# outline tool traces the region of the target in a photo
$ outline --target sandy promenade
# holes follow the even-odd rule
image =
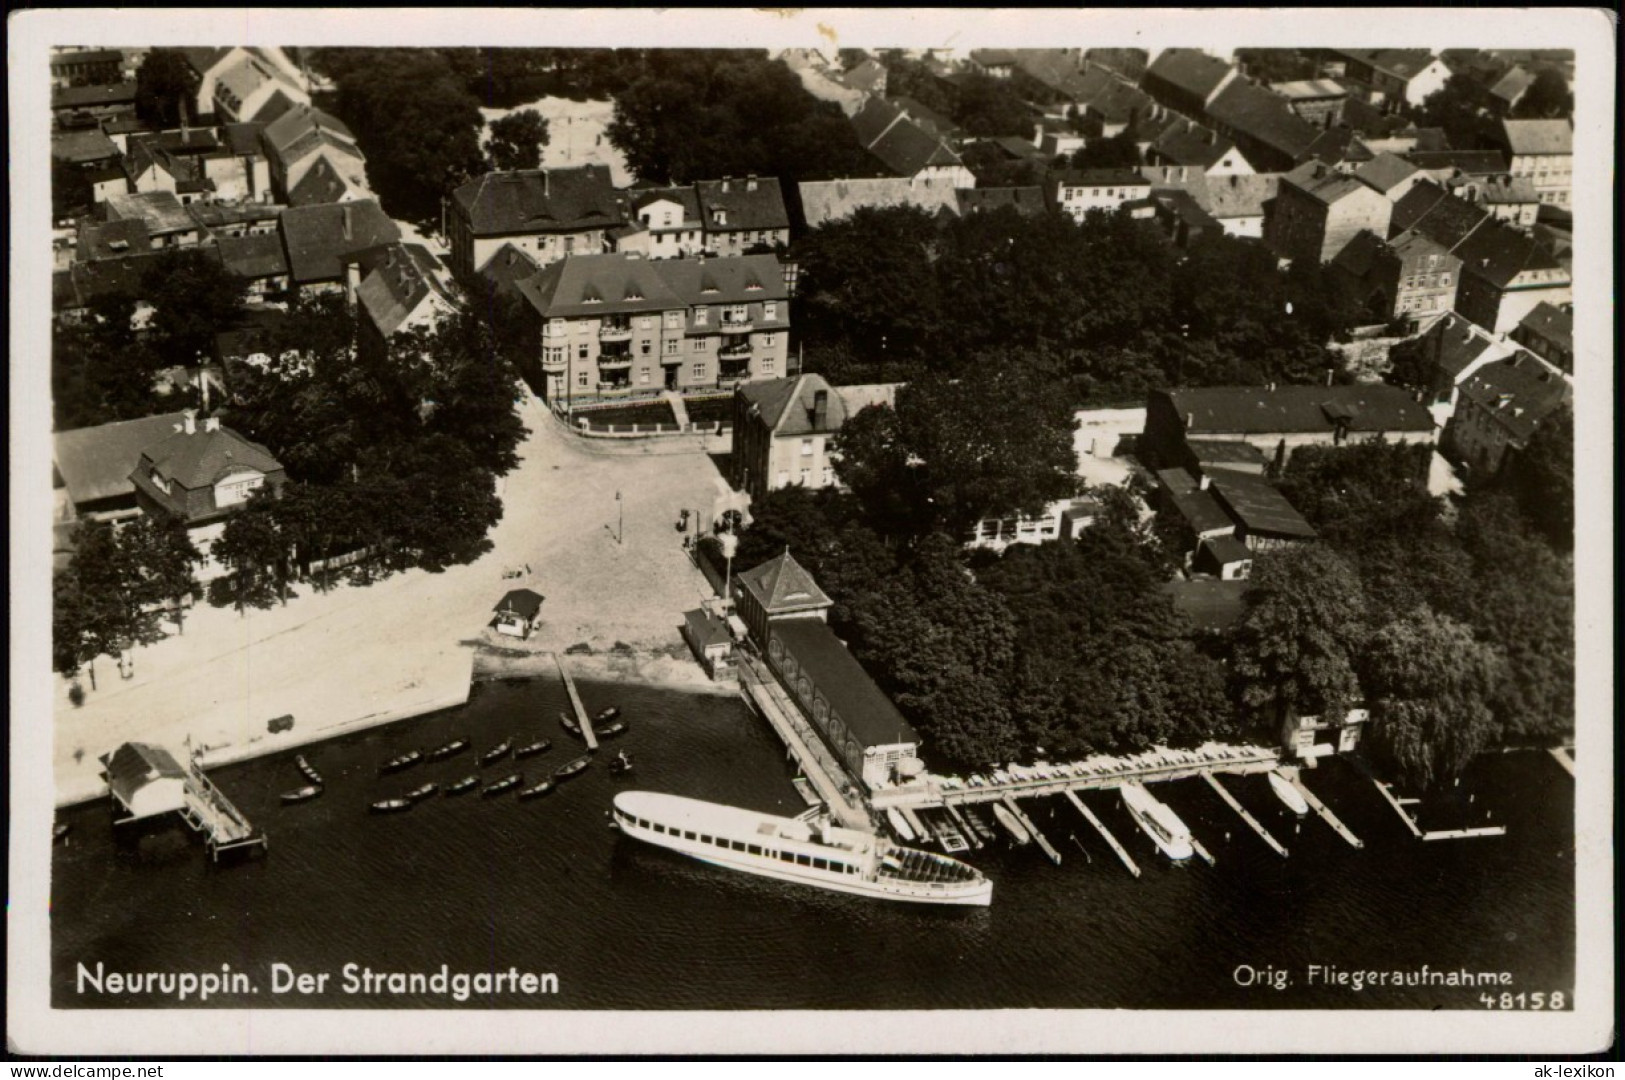
[[[522,410],[531,434],[521,448],[521,465],[501,482],[505,517],[492,533],[494,550],[475,563],[436,574],[415,570],[364,588],[342,587],[323,595],[305,583],[287,606],[245,613],[199,605],[186,620],[185,633],[134,651],[134,678],[121,679],[111,658],[97,660],[98,688],[77,709],[68,701],[66,680],[54,681],[55,745],[53,762],[60,804],[99,793],[97,757],[129,739],[156,742],[178,751],[209,747],[206,763],[277,750],[342,730],[365,717],[375,722],[454,704],[466,694],[475,654],[542,653],[586,644],[596,655],[567,657],[576,675],[699,686],[704,674],[678,651],[681,614],[709,593],[705,582],[684,553],[673,522],[684,505],[711,514],[727,490],[710,459],[692,439],[682,445],[604,444],[579,439],[564,431],[539,402],[529,396]],[[524,586],[544,593],[543,625],[516,650],[484,629],[493,606],[508,589]],[[296,718],[292,731],[271,736],[266,722],[287,714]]]
[[[532,108],[548,120],[550,142],[543,148],[542,167],[552,169],[594,164],[608,165],[615,187],[626,187],[634,180],[622,154],[609,141],[606,130],[614,115],[613,102],[606,100],[574,101],[559,97],[546,97],[511,109],[480,108],[488,130],[482,134],[482,140],[487,137],[490,122],[516,111]]]

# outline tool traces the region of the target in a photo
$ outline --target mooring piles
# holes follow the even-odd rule
[[[1131,873],[1136,877],[1140,877],[1141,871],[1128,852],[1086,804],[1071,790],[1067,790],[1064,795],[1074,806],[1095,828]]]

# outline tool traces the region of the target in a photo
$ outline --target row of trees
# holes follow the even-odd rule
[[[1139,399],[1151,386],[1315,382],[1340,363],[1325,343],[1343,335],[1354,318],[1313,265],[1280,270],[1274,257],[1258,243],[1222,235],[1205,237],[1183,255],[1169,246],[1150,224],[1119,215],[1093,214],[1079,224],[1062,214],[1022,215],[1009,208],[959,219],[937,219],[916,208],[865,209],[814,230],[796,244],[794,255],[802,269],[797,315],[809,366],[838,382],[884,381],[933,372],[978,379],[992,365],[1026,367],[1071,390],[1073,402]]]
[[[119,527],[101,521],[86,521],[75,530],[75,550],[67,568],[53,576],[53,670],[74,679],[87,668],[93,689],[95,685],[94,659],[102,654],[122,657],[133,645],[149,643],[162,636],[160,622],[167,616],[183,629],[184,603],[193,589],[192,570],[200,558],[181,523],[143,517]]]
[[[883,54],[882,61],[887,70],[887,97],[908,97],[936,113],[949,117],[969,136],[980,138],[1011,136],[1026,139],[1033,135],[1036,120],[1033,111],[1008,82],[977,71],[965,73],[954,81],[951,89],[922,62],[908,58],[903,52],[892,50]]]

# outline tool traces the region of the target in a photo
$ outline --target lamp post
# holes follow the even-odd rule
[[[617,491],[615,497],[617,502],[618,512],[618,517],[617,540],[618,545],[624,545],[624,503],[621,492]]]

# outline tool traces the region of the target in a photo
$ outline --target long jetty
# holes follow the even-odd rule
[[[1563,747],[1549,749],[1550,755],[1571,777],[1575,776],[1575,762],[1571,748]]]
[[[1038,845],[1055,864],[1061,864],[1061,853],[1050,843],[1037,826],[1019,806],[1014,798],[1007,795],[1000,801],[1010,811],[1033,838]]]
[[[742,685],[748,698],[774,729],[830,811],[843,826],[872,833],[875,828],[866,810],[847,794],[842,767],[819,751],[820,739],[803,720],[798,722],[799,708],[758,660],[747,654],[741,656],[739,670]]]
[[[1365,844],[1316,796],[1295,776],[1289,776],[1289,781],[1316,813],[1344,839],[1352,846],[1362,850]]]
[[[239,848],[255,846],[268,851],[268,841],[205,775],[194,761],[188,771],[183,787],[184,806],[181,815],[193,829],[205,835],[211,858],[218,862],[221,853]]]
[[[1220,783],[1214,774],[1204,774],[1204,779],[1221,798],[1270,847],[1283,857],[1288,857],[1289,851],[1269,833],[1261,823],[1243,807],[1235,797]]]
[[[1127,868],[1135,877],[1139,877],[1141,873],[1140,869],[1127,851],[1087,805],[1086,805],[1073,790],[1066,790],[1064,795],[1074,806],[1096,829]]]
[[[555,662],[563,680],[570,702],[585,741],[590,751],[598,750],[598,743],[591,724],[591,719],[577,690],[573,679],[559,654],[553,653]]]

